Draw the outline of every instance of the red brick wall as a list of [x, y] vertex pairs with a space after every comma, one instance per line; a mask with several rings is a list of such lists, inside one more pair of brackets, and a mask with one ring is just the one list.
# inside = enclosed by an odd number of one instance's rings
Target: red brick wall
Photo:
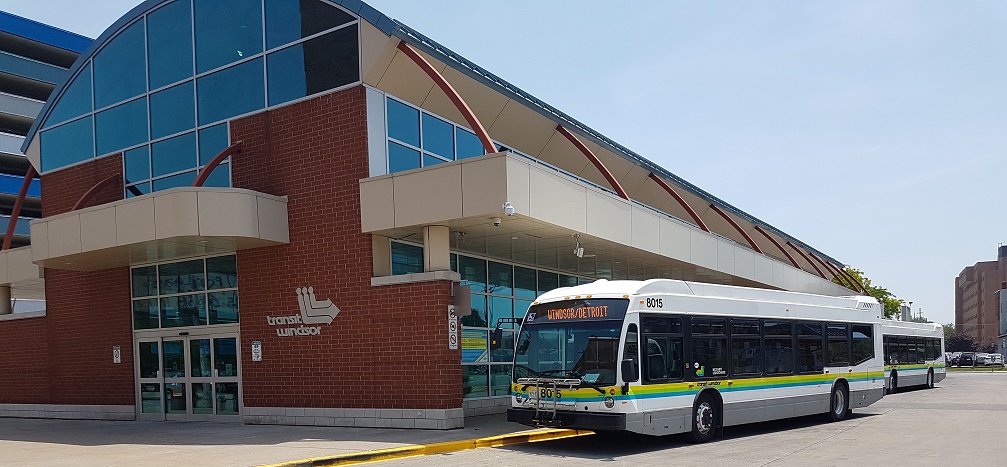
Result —
[[123, 163], [121, 154], [117, 154], [47, 174], [41, 176], [40, 184], [42, 192], [42, 216], [46, 217], [69, 212], [79, 199], [89, 190], [102, 180], [114, 175], [119, 175], [118, 180], [104, 187], [98, 191], [85, 206], [95, 206], [123, 199], [123, 188], [122, 177]]
[[0, 322], [0, 403], [49, 403], [47, 355], [46, 318], [31, 318]]
[[[86, 273], [49, 269], [45, 270], [47, 297], [47, 328], [49, 391], [52, 404], [92, 404], [131, 405], [135, 403], [132, 340], [132, 325], [128, 267]], [[114, 365], [112, 355], [115, 344], [121, 347], [122, 363]]]
[[[358, 87], [231, 122], [232, 141], [244, 141], [242, 154], [232, 159], [233, 186], [288, 197], [289, 245], [239, 251], [237, 255], [241, 325], [244, 404], [253, 407], [458, 408], [462, 403], [460, 352], [447, 350], [447, 305], [451, 302], [449, 281], [371, 288], [372, 256], [370, 235], [361, 233], [359, 180], [368, 176], [364, 87]], [[331, 325], [322, 325], [320, 336], [279, 337], [265, 317], [299, 314], [295, 288], [312, 286], [319, 300], [329, 299], [342, 310]], [[262, 341], [263, 361], [251, 362], [249, 352], [251, 341]]]

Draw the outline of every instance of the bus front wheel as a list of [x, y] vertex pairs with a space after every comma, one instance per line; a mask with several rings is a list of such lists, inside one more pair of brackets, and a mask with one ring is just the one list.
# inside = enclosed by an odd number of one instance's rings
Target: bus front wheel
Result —
[[717, 412], [718, 408], [717, 404], [713, 397], [708, 394], [704, 394], [699, 397], [694, 406], [692, 437], [695, 442], [700, 443], [708, 442], [714, 438], [716, 431], [716, 423], [718, 416]]
[[932, 369], [931, 368], [928, 372], [927, 378], [927, 382], [926, 384], [928, 389], [930, 389], [934, 388], [934, 374]]
[[891, 371], [888, 393], [891, 394], [896, 393], [898, 389], [897, 380], [897, 374], [895, 371]]

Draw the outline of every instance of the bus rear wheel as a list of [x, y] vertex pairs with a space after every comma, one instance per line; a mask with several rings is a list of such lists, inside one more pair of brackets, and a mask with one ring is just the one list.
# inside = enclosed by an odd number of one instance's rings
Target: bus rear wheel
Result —
[[927, 380], [926, 387], [931, 390], [934, 386], [934, 374], [932, 369], [931, 368], [928, 372], [927, 376]]
[[718, 417], [717, 411], [718, 409], [717, 404], [713, 397], [708, 394], [704, 394], [699, 397], [694, 406], [692, 437], [695, 442], [700, 443], [704, 443], [713, 439], [716, 433], [716, 425]]
[[846, 384], [838, 383], [834, 385], [830, 399], [830, 409], [827, 415], [827, 420], [834, 422], [841, 421], [845, 419], [850, 411], [848, 391], [845, 385]]

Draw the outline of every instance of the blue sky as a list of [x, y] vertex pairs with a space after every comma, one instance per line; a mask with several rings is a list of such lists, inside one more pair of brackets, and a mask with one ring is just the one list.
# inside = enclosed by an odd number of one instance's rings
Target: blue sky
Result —
[[[589, 0], [481, 2], [457, 0], [373, 0], [368, 3], [713, 194], [858, 269], [937, 322], [954, 322], [954, 279], [965, 266], [995, 259], [998, 242], [1007, 242], [1007, 216], [1002, 215], [1004, 158], [1007, 138], [1007, 3], [994, 1], [950, 2], [924, 1], [785, 1], [715, 2], [669, 1], [603, 2]], [[138, 1], [5, 0], [1, 9], [94, 38]]]

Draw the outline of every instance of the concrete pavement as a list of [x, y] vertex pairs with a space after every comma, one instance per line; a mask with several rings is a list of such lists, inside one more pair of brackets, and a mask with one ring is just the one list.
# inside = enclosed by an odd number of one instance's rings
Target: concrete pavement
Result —
[[224, 424], [197, 422], [118, 422], [71, 420], [0, 419], [0, 465], [19, 465], [129, 466], [171, 463], [178, 465], [244, 466], [282, 463], [302, 459], [410, 446], [452, 442], [498, 436], [525, 431], [523, 426], [507, 422], [504, 415], [466, 418], [466, 428], [454, 430], [382, 429]]

